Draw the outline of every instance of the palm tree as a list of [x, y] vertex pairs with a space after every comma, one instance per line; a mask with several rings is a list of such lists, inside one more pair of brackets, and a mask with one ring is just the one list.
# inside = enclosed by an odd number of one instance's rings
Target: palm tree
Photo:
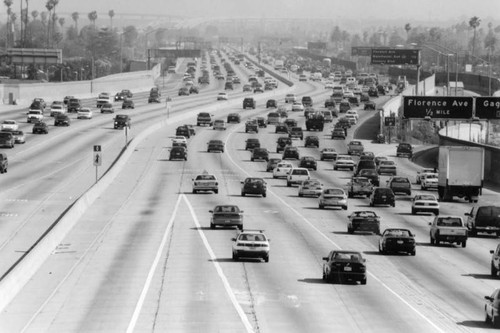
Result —
[[51, 17], [51, 11], [53, 10], [54, 6], [52, 0], [48, 0], [45, 6], [48, 12], [48, 16], [47, 33], [47, 47], [51, 46], [50, 45], [50, 29], [51, 23], [50, 25]]
[[35, 20], [38, 18], [39, 14], [40, 13], [36, 10], [33, 10], [31, 13], [31, 15], [34, 21]]
[[406, 23], [404, 27], [405, 30], [407, 35], [407, 43], [409, 38], [409, 33], [412, 28], [410, 24], [411, 23]]
[[62, 17], [58, 19], [58, 22], [61, 27], [61, 29], [62, 29], [65, 23], [65, 19], [66, 18]]
[[10, 30], [11, 24], [10, 18], [11, 14], [11, 7], [13, 3], [13, 0], [4, 0], [4, 3], [7, 8], [7, 23], [6, 42], [6, 46], [9, 47], [10, 45], [10, 36], [11, 28]]
[[479, 25], [480, 25], [481, 21], [477, 16], [473, 16], [475, 17], [470, 18], [469, 22], [469, 26], [474, 29], [473, 41], [472, 50], [472, 55], [473, 57], [475, 52], [476, 36], [476, 30]]
[[77, 12], [73, 12], [71, 15], [72, 18], [75, 24], [75, 29], [78, 35], [78, 25], [79, 13]]
[[95, 22], [97, 19], [97, 12], [95, 11], [91, 11], [93, 12], [88, 13], [88, 18], [92, 23], [95, 31]]
[[110, 18], [110, 25], [112, 31], [113, 28], [113, 18], [115, 15], [115, 14], [114, 10], [109, 10], [108, 14]]

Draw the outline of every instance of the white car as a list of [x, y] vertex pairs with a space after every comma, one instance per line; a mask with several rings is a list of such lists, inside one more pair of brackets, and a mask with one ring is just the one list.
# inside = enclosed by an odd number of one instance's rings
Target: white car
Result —
[[285, 103], [293, 103], [297, 101], [297, 98], [295, 94], [287, 94], [285, 97]]
[[436, 169], [432, 168], [424, 168], [417, 172], [416, 179], [416, 184], [420, 184], [421, 180], [420, 176], [426, 173], [433, 173], [437, 172]]
[[335, 85], [333, 81], [327, 81], [325, 84], [325, 89], [333, 89]]
[[306, 168], [292, 168], [288, 174], [287, 177], [287, 187], [290, 187], [295, 184], [299, 184], [305, 181], [310, 179], [310, 174], [308, 169]]
[[436, 173], [425, 173], [420, 175], [421, 190], [436, 189], [438, 188], [438, 174]]
[[93, 114], [91, 110], [88, 108], [81, 108], [77, 113], [77, 119], [92, 119]]
[[281, 162], [277, 164], [277, 165], [273, 170], [273, 178], [278, 178], [287, 177], [288, 174], [293, 167], [294, 166], [290, 163], [285, 162]]
[[19, 129], [19, 125], [18, 125], [17, 121], [13, 120], [4, 120], [1, 125], [1, 130], [7, 130], [16, 131]]
[[348, 99], [350, 97], [355, 97], [353, 92], [351, 91], [345, 91], [343, 94], [343, 98], [346, 99]]
[[338, 155], [336, 159], [333, 164], [333, 166], [334, 170], [343, 169], [349, 169], [353, 171], [355, 167], [355, 163], [351, 156], [347, 155]]
[[219, 120], [215, 120], [213, 124], [213, 129], [216, 130], [226, 130], [226, 128], [225, 121], [223, 120], [217, 119]]
[[224, 92], [222, 92], [217, 95], [217, 100], [228, 100], [228, 94]]
[[348, 202], [347, 195], [342, 188], [328, 188], [323, 190], [318, 200], [318, 205], [320, 209], [324, 209], [324, 208], [329, 206], [340, 207], [344, 210], [347, 210], [348, 206]]
[[427, 212], [434, 213], [436, 216], [439, 215], [439, 211], [440, 207], [439, 203], [434, 195], [430, 194], [425, 194], [421, 195], [416, 195], [412, 200], [412, 204], [411, 213], [414, 215], [420, 212]]
[[238, 260], [243, 257], [246, 258], [262, 258], [265, 262], [269, 262], [269, 255], [270, 249], [269, 240], [263, 232], [263, 230], [242, 230], [236, 238], [232, 238], [233, 243], [232, 248], [232, 256], [233, 260]]
[[193, 184], [192, 193], [195, 194], [199, 192], [200, 191], [213, 191], [216, 195], [218, 192], [218, 183], [217, 178], [214, 176], [216, 175], [208, 174], [208, 172], [204, 171], [203, 173], [198, 175], [193, 179], [192, 178]]
[[349, 122], [351, 125], [355, 125], [357, 124], [357, 120], [359, 120], [354, 116], [356, 115], [350, 114], [346, 114], [345, 117]]
[[172, 142], [175, 143], [182, 143], [187, 144], [187, 141], [186, 137], [182, 136], [175, 136], [173, 137], [172, 138]]
[[347, 115], [354, 117], [356, 120], [357, 121], [359, 120], [359, 116], [356, 110], [350, 109], [352, 110], [347, 110], [346, 112], [346, 116], [349, 116]]
[[323, 184], [321, 184], [319, 180], [315, 179], [312, 179], [304, 181], [299, 185], [298, 191], [298, 195], [299, 197], [308, 196], [312, 196], [319, 197], [319, 196], [322, 192], [323, 188]]
[[53, 117], [57, 114], [62, 114], [66, 113], [66, 109], [64, 105], [65, 104], [53, 104], [51, 107], [50, 112], [50, 116]]
[[304, 111], [304, 107], [302, 103], [298, 102], [294, 102], [292, 105], [292, 111]]

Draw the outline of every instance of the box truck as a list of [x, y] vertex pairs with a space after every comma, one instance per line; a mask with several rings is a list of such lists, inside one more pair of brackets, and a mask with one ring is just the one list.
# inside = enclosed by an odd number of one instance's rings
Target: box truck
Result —
[[477, 202], [482, 190], [484, 177], [484, 149], [480, 147], [458, 146], [440, 146], [439, 150], [438, 165], [439, 169], [438, 176], [438, 193], [440, 201], [452, 201], [453, 197], [458, 197], [463, 198], [472, 202]]

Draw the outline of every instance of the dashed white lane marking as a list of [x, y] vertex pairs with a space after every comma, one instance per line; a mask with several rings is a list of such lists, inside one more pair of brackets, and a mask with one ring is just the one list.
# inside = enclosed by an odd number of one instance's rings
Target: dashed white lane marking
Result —
[[145, 299], [150, 287], [152, 280], [166, 244], [176, 216], [178, 208], [181, 202], [181, 196], [179, 196], [168, 224], [163, 236], [162, 240], [158, 249], [154, 260], [148, 273], [148, 275], [137, 303], [127, 329], [126, 333], [132, 333], [137, 323], [138, 318], [141, 312]]
[[203, 231], [191, 204], [185, 195], [181, 193], [181, 196], [184, 200], [188, 207], [197, 228], [200, 236], [209, 254], [210, 258], [212, 262], [215, 267], [218, 274], [223, 283], [225, 290], [238, 314], [241, 320], [244, 325], [247, 332], [254, 332], [253, 328], [251, 324], [243, 310], [238, 302], [234, 293], [222, 269], [219, 264], [216, 260], [217, 258], [210, 245]]
[[[445, 331], [443, 330], [417, 309], [383, 282], [372, 273], [368, 272], [368, 276], [369, 275], [378, 282], [386, 289], [398, 299], [406, 305], [434, 328], [435, 328], [437, 332], [445, 333]], [[283, 205], [287, 207], [297, 215], [322, 237], [331, 244], [338, 249], [342, 249], [339, 245], [332, 240], [326, 235], [313, 225], [310, 221], [294, 208], [291, 206], [284, 200], [272, 191], [268, 189], [268, 192], [278, 199]], [[248, 172], [237, 164], [232, 158], [229, 154], [225, 154], [231, 162], [246, 175], [251, 176], [249, 172]], [[233, 132], [231, 132], [225, 140], [228, 141]]]

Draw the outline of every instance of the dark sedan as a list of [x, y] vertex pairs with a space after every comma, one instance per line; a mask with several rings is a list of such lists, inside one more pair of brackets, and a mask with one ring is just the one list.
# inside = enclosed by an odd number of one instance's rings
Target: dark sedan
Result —
[[315, 170], [317, 170], [317, 162], [314, 157], [309, 156], [305, 156], [301, 158], [299, 163], [299, 167], [304, 168]]
[[247, 194], [258, 195], [262, 195], [262, 197], [266, 197], [266, 183], [263, 178], [248, 177], [244, 180], [246, 181], [241, 182], [242, 186], [241, 192], [241, 196], [245, 196]]
[[240, 210], [238, 206], [234, 205], [219, 205], [214, 208], [215, 209], [208, 211], [213, 214], [210, 223], [210, 228], [214, 229], [218, 226], [237, 226], [239, 230], [243, 230], [243, 212], [245, 211]]
[[389, 228], [384, 231], [379, 241], [379, 252], [383, 254], [390, 252], [404, 252], [414, 256], [416, 253], [416, 245], [414, 236], [411, 231], [406, 229], [394, 228]]
[[367, 281], [366, 266], [366, 260], [363, 258], [361, 253], [356, 251], [339, 251], [335, 250], [330, 252], [328, 256], [323, 258], [324, 261], [323, 266], [323, 280], [334, 283], [342, 283], [346, 281], [358, 281], [363, 285], [365, 285]]

